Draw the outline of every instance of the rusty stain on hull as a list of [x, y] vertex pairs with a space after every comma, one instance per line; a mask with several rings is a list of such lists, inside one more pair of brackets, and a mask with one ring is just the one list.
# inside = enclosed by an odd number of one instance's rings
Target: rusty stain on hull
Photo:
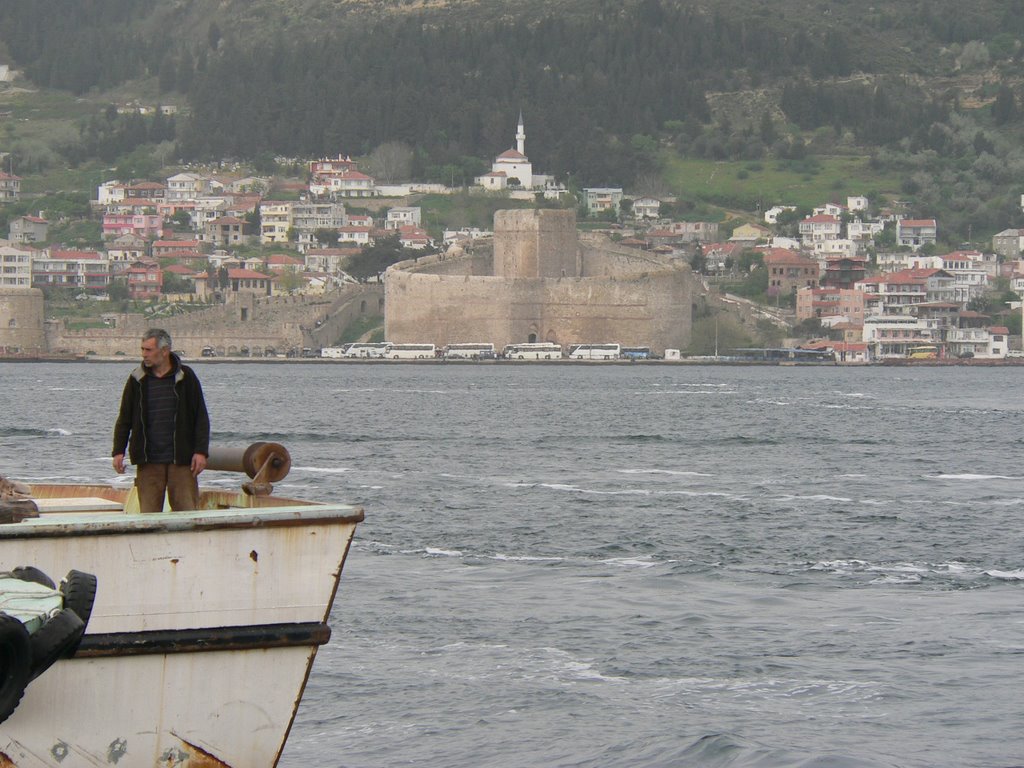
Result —
[[178, 736], [181, 743], [181, 748], [172, 748], [165, 751], [160, 757], [161, 765], [167, 768], [233, 768], [228, 764], [206, 750]]
[[0, 753], [0, 768], [17, 768], [16, 764], [4, 753]]

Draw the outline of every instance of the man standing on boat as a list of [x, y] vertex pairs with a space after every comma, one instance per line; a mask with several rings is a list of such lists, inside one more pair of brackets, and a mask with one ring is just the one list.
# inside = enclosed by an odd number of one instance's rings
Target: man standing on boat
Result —
[[163, 511], [165, 491], [173, 511], [194, 510], [199, 506], [198, 475], [205, 469], [209, 452], [210, 424], [201, 386], [194, 370], [182, 364], [179, 357], [171, 351], [171, 339], [166, 330], [153, 328], [143, 335], [141, 347], [142, 363], [129, 377], [125, 385], [114, 430], [112, 461], [115, 472], [124, 473], [126, 447], [131, 463], [137, 466], [135, 482], [141, 513]]

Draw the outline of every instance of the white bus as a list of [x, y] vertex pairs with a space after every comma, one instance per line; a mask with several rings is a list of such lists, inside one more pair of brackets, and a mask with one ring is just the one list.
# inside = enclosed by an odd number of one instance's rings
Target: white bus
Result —
[[562, 355], [562, 345], [551, 343], [522, 343], [506, 345], [503, 350], [504, 359], [527, 360], [544, 360], [561, 359]]
[[389, 359], [434, 359], [436, 355], [436, 348], [434, 344], [422, 343], [390, 343], [384, 356]]
[[388, 348], [389, 344], [385, 342], [367, 342], [361, 343], [357, 342], [349, 345], [345, 350], [342, 357], [349, 358], [384, 358]]
[[456, 343], [454, 344], [448, 344], [444, 349], [444, 357], [447, 359], [493, 359], [496, 357], [493, 343]]
[[600, 343], [596, 344], [579, 344], [572, 347], [568, 355], [569, 359], [578, 360], [606, 360], [617, 359], [620, 357], [621, 349], [620, 345], [616, 343]]

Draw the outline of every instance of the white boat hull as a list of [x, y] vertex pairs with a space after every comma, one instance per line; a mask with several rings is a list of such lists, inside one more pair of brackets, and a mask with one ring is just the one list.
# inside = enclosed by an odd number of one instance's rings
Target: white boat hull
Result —
[[14, 525], [0, 526], [0, 569], [32, 564], [57, 580], [72, 568], [97, 575], [98, 589], [88, 629], [76, 657], [60, 661], [29, 685], [18, 708], [0, 727], [0, 766], [66, 768], [70, 765], [170, 766], [180, 768], [276, 766], [319, 645], [329, 639], [328, 619], [346, 554], [362, 510], [338, 505], [302, 505], [287, 501], [284, 506], [255, 509], [221, 509], [154, 515], [126, 514], [122, 511], [49, 513]]

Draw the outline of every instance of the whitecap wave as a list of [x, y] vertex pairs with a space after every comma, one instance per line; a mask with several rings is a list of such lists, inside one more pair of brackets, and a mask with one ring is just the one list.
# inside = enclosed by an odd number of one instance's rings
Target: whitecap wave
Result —
[[974, 481], [997, 480], [1011, 480], [1018, 481], [1024, 478], [1017, 476], [995, 475], [971, 473], [961, 473], [957, 474], [951, 473], [943, 473], [935, 475], [927, 475], [927, 479], [954, 480]]
[[674, 476], [712, 477], [713, 475], [708, 473], [693, 471], [672, 470], [662, 469], [623, 469], [614, 471], [624, 474], [662, 474]]
[[1024, 570], [1007, 571], [991, 569], [983, 572], [985, 575], [996, 579], [1012, 581], [1017, 581], [1024, 580]]
[[352, 471], [351, 468], [345, 467], [327, 467], [305, 466], [292, 466], [291, 471], [298, 471], [323, 474], [338, 474]]

